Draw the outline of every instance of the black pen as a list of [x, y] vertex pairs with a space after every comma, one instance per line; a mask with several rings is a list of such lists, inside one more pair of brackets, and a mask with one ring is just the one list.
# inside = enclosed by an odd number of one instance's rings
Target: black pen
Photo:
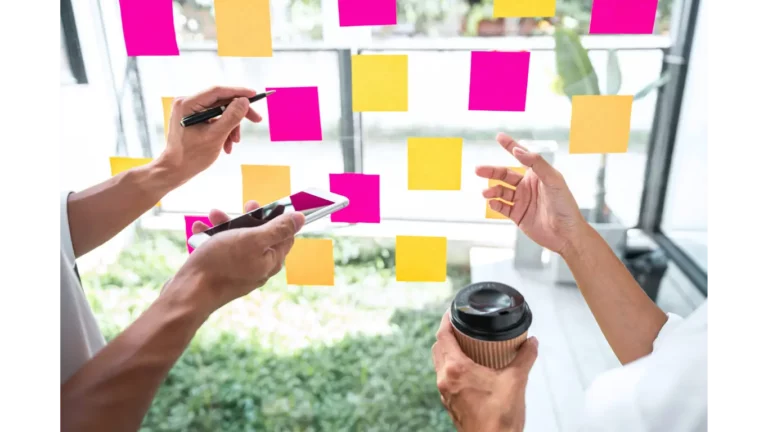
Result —
[[[220, 116], [224, 112], [228, 105], [221, 105], [223, 106], [216, 107], [197, 113], [188, 116], [182, 119], [180, 123], [182, 127], [186, 127], [205, 122], [213, 118]], [[261, 93], [249, 98], [249, 102], [252, 103], [265, 98], [277, 91], [274, 90], [263, 93]]]

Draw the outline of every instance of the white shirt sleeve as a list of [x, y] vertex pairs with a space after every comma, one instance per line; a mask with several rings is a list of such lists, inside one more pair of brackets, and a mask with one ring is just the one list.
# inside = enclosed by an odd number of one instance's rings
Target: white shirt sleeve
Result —
[[681, 432], [706, 431], [707, 399], [707, 338], [706, 325], [707, 317], [706, 304], [686, 319], [668, 313], [668, 319], [654, 341], [652, 353], [629, 364], [608, 371], [597, 377], [586, 392], [583, 416], [577, 431], [663, 432], [672, 431]]
[[61, 225], [60, 232], [61, 252], [63, 253], [65, 258], [70, 264], [74, 265], [75, 261], [75, 256], [71, 237], [68, 216], [68, 198], [71, 192], [62, 192], [61, 197], [61, 207], [60, 221]]

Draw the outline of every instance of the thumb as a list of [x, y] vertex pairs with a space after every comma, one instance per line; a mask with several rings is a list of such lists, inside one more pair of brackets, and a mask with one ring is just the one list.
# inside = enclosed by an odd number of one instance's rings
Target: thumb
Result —
[[506, 369], [513, 369], [518, 373], [522, 373], [527, 377], [538, 355], [538, 341], [536, 337], [531, 337], [524, 342], [518, 352], [511, 364]]
[[229, 135], [236, 126], [239, 125], [247, 113], [249, 108], [249, 102], [247, 98], [238, 98], [230, 102], [223, 114], [212, 126], [212, 128], [217, 135], [225, 136]]
[[269, 248], [295, 236], [304, 224], [305, 220], [304, 215], [300, 212], [283, 214], [261, 226], [251, 230], [251, 234], [258, 240], [259, 244], [265, 248]]
[[516, 158], [524, 165], [531, 168], [536, 175], [537, 175], [544, 185], [549, 186], [561, 186], [563, 181], [560, 173], [556, 170], [539, 154], [530, 152], [520, 147], [515, 147], [512, 152], [514, 157]]

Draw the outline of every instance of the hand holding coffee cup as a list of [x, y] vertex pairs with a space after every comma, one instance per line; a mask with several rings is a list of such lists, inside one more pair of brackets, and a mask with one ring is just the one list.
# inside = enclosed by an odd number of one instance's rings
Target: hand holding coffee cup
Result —
[[526, 341], [529, 328], [532, 322], [532, 313], [522, 294], [510, 286], [496, 282], [479, 282], [468, 286], [459, 291], [451, 304], [450, 313], [451, 321], [456, 339], [463, 352], [476, 363], [494, 369], [502, 369], [511, 363], [522, 343]]

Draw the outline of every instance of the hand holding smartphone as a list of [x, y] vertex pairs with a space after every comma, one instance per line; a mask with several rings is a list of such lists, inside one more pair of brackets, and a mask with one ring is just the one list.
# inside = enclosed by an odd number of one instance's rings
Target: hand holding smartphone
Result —
[[320, 219], [348, 206], [349, 201], [346, 197], [326, 191], [315, 189], [307, 189], [264, 206], [222, 224], [213, 227], [203, 232], [192, 235], [187, 242], [192, 248], [197, 248], [216, 234], [232, 229], [255, 227], [262, 225], [282, 214], [299, 211], [305, 215], [305, 225]]

